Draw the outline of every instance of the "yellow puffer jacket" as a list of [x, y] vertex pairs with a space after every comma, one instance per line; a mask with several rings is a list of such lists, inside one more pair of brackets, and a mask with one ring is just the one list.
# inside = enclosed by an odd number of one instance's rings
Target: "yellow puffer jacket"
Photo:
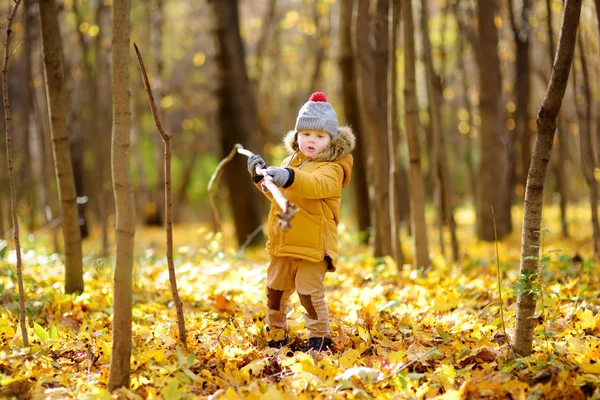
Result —
[[355, 145], [355, 136], [350, 127], [338, 127], [338, 136], [332, 140], [328, 146], [314, 158], [307, 158], [299, 151], [295, 131], [290, 131], [285, 135], [284, 144], [291, 155], [284, 160], [281, 166], [294, 170], [294, 181], [288, 188], [281, 188], [283, 195], [297, 207], [297, 212], [291, 221], [291, 228], [286, 233], [278, 226], [278, 214], [281, 210], [269, 193], [265, 193], [272, 201], [268, 219], [268, 239], [266, 247], [272, 256], [291, 256], [318, 263], [324, 259], [328, 260], [328, 271], [334, 271], [338, 258], [338, 238], [337, 229], [342, 188], [350, 182], [353, 159], [351, 152]]

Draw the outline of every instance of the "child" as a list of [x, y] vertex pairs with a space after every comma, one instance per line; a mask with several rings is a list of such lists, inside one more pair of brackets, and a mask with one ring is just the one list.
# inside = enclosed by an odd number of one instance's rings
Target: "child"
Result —
[[322, 351], [331, 348], [332, 344], [325, 294], [324, 280], [326, 271], [334, 271], [338, 258], [338, 245], [337, 229], [342, 190], [350, 181], [353, 158], [350, 154], [355, 145], [355, 135], [349, 127], [338, 127], [337, 115], [323, 93], [315, 92], [299, 111], [294, 130], [287, 133], [283, 141], [290, 155], [282, 163], [282, 167], [268, 167], [258, 154], [248, 158], [248, 169], [257, 187], [264, 177], [256, 174], [256, 166], [266, 168], [266, 173], [279, 188], [289, 201], [297, 206], [297, 212], [291, 221], [291, 229], [286, 232], [278, 228], [277, 214], [281, 211], [269, 192], [265, 194], [272, 200], [268, 220], [268, 239], [266, 247], [272, 257], [267, 272], [267, 323], [269, 327], [269, 347], [283, 347], [287, 341], [287, 327], [286, 316], [290, 296], [297, 290], [301, 303], [306, 310], [305, 320], [309, 333], [308, 350]]

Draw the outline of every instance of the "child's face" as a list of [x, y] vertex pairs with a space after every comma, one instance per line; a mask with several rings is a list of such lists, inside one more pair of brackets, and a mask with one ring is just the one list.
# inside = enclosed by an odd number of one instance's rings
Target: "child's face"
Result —
[[330, 135], [326, 132], [309, 130], [300, 130], [297, 135], [297, 139], [299, 148], [302, 153], [307, 157], [312, 158], [318, 154], [330, 143], [331, 139]]

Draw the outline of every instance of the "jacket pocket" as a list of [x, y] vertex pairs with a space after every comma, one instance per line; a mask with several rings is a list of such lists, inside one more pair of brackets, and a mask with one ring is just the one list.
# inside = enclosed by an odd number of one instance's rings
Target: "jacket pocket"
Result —
[[298, 207], [298, 212], [296, 213], [291, 221], [292, 226], [291, 229], [283, 234], [283, 245], [291, 247], [301, 247], [315, 249], [323, 248], [323, 228], [321, 219], [308, 213], [300, 207]]
[[334, 221], [330, 220], [325, 220], [325, 232], [326, 237], [325, 250], [328, 255], [332, 258], [333, 263], [336, 263], [338, 258], [338, 239], [337, 226]]

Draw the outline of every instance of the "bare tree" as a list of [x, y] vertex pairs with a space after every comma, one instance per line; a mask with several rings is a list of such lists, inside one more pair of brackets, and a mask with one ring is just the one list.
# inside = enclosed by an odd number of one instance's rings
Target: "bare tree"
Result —
[[[583, 95], [585, 100], [583, 106], [576, 105], [579, 119], [580, 132], [579, 133], [582, 169], [584, 177], [590, 189], [591, 222], [593, 233], [593, 246], [595, 255], [600, 255], [600, 230], [597, 207], [598, 201], [598, 185], [594, 175], [597, 165], [592, 142], [592, 104], [593, 100], [592, 95], [587, 61], [581, 31], [578, 40], [579, 55], [581, 63], [583, 82]], [[573, 74], [575, 90], [577, 90], [576, 71]]]
[[[340, 0], [340, 7], [339, 31], [340, 37], [340, 50], [339, 62], [342, 85], [342, 97], [346, 122], [356, 131], [356, 142], [353, 175], [354, 194], [359, 231], [367, 233], [370, 226], [370, 205], [368, 195], [367, 172], [366, 166], [367, 142], [365, 138], [366, 131], [359, 111], [358, 93], [357, 58], [352, 45], [352, 16], [355, 0]], [[368, 233], [361, 238], [368, 242]]]
[[[508, 5], [510, 20], [516, 47], [515, 75], [516, 79], [515, 85], [516, 89], [515, 132], [513, 136], [513, 147], [510, 153], [514, 153], [514, 145], [520, 142], [521, 156], [521, 183], [525, 186], [525, 181], [531, 160], [531, 144], [532, 134], [529, 122], [530, 117], [529, 106], [531, 94], [530, 63], [529, 45], [530, 41], [530, 26], [529, 19], [531, 4], [531, 0], [523, 0], [521, 11], [520, 25], [517, 21], [514, 10], [513, 4], [513, 0], [509, 0]], [[514, 184], [517, 180], [511, 179], [510, 189], [510, 193], [514, 193]], [[509, 167], [514, 171], [514, 166], [510, 163]], [[510, 174], [514, 177], [514, 172]]]
[[16, 267], [19, 295], [19, 319], [22, 338], [24, 347], [29, 347], [26, 321], [25, 298], [22, 271], [22, 267], [21, 250], [19, 234], [19, 223], [17, 215], [17, 208], [16, 191], [14, 179], [13, 164], [12, 133], [12, 124], [8, 90], [8, 72], [9, 60], [11, 53], [10, 45], [11, 41], [12, 25], [21, 0], [15, 0], [13, 7], [7, 19], [6, 29], [5, 27], [6, 34], [4, 43], [4, 56], [2, 70], [2, 88], [6, 134], [6, 150], [10, 196], [10, 203], [13, 227], [13, 238], [15, 246], [16, 256]]
[[399, 149], [399, 126], [398, 103], [397, 59], [396, 55], [397, 37], [400, 15], [400, 0], [390, 0], [389, 5], [389, 12], [391, 16], [391, 21], [388, 34], [389, 38], [388, 61], [388, 80], [387, 84], [388, 108], [387, 128], [388, 144], [388, 155], [390, 163], [390, 170], [388, 176], [388, 184], [390, 196], [389, 203], [389, 216], [391, 223], [391, 227], [390, 231], [391, 239], [392, 256], [396, 262], [396, 266], [400, 270], [405, 262], [404, 255], [402, 249], [400, 235], [400, 215], [401, 211], [399, 197], [405, 193], [400, 192], [397, 184], [400, 176]]
[[481, 240], [495, 241], [494, 225], [490, 211], [490, 204], [494, 208], [496, 216], [497, 232], [498, 238], [502, 238], [512, 231], [508, 187], [509, 166], [507, 164], [507, 136], [503, 116], [504, 103], [502, 98], [501, 75], [499, 57], [497, 52], [498, 44], [498, 32], [494, 21], [498, 7], [496, 1], [478, 0], [478, 21], [479, 47], [477, 52], [479, 68], [481, 127], [480, 134], [481, 163], [479, 170], [478, 216], [477, 220], [478, 235]]
[[81, 236], [76, 198], [76, 193], [66, 126], [66, 116], [68, 104], [63, 66], [61, 37], [58, 21], [58, 13], [55, 0], [38, 0], [39, 4], [45, 79], [50, 120], [51, 120], [50, 129], [52, 139], [54, 158], [54, 163], [59, 190], [59, 194], [61, 206], [62, 228], [65, 245], [65, 293], [82, 292], [84, 288], [82, 262]]
[[109, 390], [129, 386], [132, 333], [132, 280], [135, 222], [135, 207], [129, 173], [129, 154], [131, 118], [129, 84], [130, 0], [121, 0], [113, 2], [112, 13], [112, 92], [113, 108], [112, 153], [113, 188], [116, 208], [116, 225], [115, 229], [116, 259], [114, 278], [114, 305], [112, 353], [108, 386]]
[[539, 251], [544, 183], [553, 143], [556, 127], [556, 121], [565, 94], [574, 53], [582, 0], [566, 0], [560, 36], [556, 55], [554, 61], [552, 73], [546, 94], [539, 109], [537, 117], [538, 136], [535, 143], [531, 166], [528, 173], [524, 204], [524, 213], [521, 245], [520, 278], [525, 285], [525, 289], [518, 297], [514, 351], [521, 356], [527, 356], [531, 354], [535, 319], [534, 315], [536, 307], [536, 281], [539, 277]]
[[454, 220], [449, 172], [447, 162], [442, 123], [443, 107], [441, 103], [442, 87], [440, 76], [436, 72], [434, 67], [428, 26], [429, 18], [429, 10], [427, 0], [422, 0], [421, 7], [421, 24], [423, 35], [424, 56], [430, 114], [430, 121], [433, 137], [431, 165], [435, 186], [435, 196], [436, 206], [440, 222], [440, 249], [444, 255], [444, 227], [448, 226], [451, 236], [453, 261], [458, 261], [458, 243], [456, 233], [456, 225]]
[[[245, 147], [258, 150], [257, 119], [255, 100], [252, 94], [246, 70], [243, 44], [239, 30], [238, 4], [236, 0], [210, 0], [216, 18], [214, 35], [217, 42], [219, 54], [218, 59], [220, 68], [219, 107], [218, 115], [221, 135], [221, 149], [223, 154], [227, 154], [236, 143], [244, 143]], [[240, 158], [236, 158], [228, 165], [224, 172], [224, 176], [230, 191], [230, 198], [236, 230], [237, 242], [242, 245], [246, 240], [261, 223], [261, 210], [258, 200], [258, 193], [253, 189], [251, 181], [244, 175], [239, 172], [246, 169], [245, 161]], [[236, 193], [244, 193], [244, 196], [233, 196], [234, 189]], [[255, 244], [263, 238], [256, 237], [252, 242]]]
[[390, 165], [388, 153], [387, 120], [387, 92], [388, 44], [388, 28], [389, 0], [377, 0], [374, 9], [374, 16], [369, 15], [370, 0], [358, 0], [357, 8], [355, 14], [355, 27], [356, 53], [359, 58], [358, 68], [359, 74], [359, 98], [370, 143], [368, 147], [369, 151], [369, 166], [372, 170], [372, 177], [370, 190], [371, 202], [371, 219], [374, 229], [374, 253], [376, 257], [392, 255], [391, 223], [389, 214], [390, 206], [390, 198], [388, 177]]
[[421, 168], [420, 147], [417, 133], [418, 127], [418, 109], [416, 95], [415, 46], [414, 41], [414, 33], [413, 12], [411, 2], [402, 2], [403, 6], [402, 11], [404, 39], [405, 79], [404, 96], [405, 118], [405, 125], [410, 161], [409, 178], [410, 176], [412, 221], [415, 242], [414, 263], [415, 267], [425, 267], [429, 265], [429, 255], [424, 207], [425, 200]]

